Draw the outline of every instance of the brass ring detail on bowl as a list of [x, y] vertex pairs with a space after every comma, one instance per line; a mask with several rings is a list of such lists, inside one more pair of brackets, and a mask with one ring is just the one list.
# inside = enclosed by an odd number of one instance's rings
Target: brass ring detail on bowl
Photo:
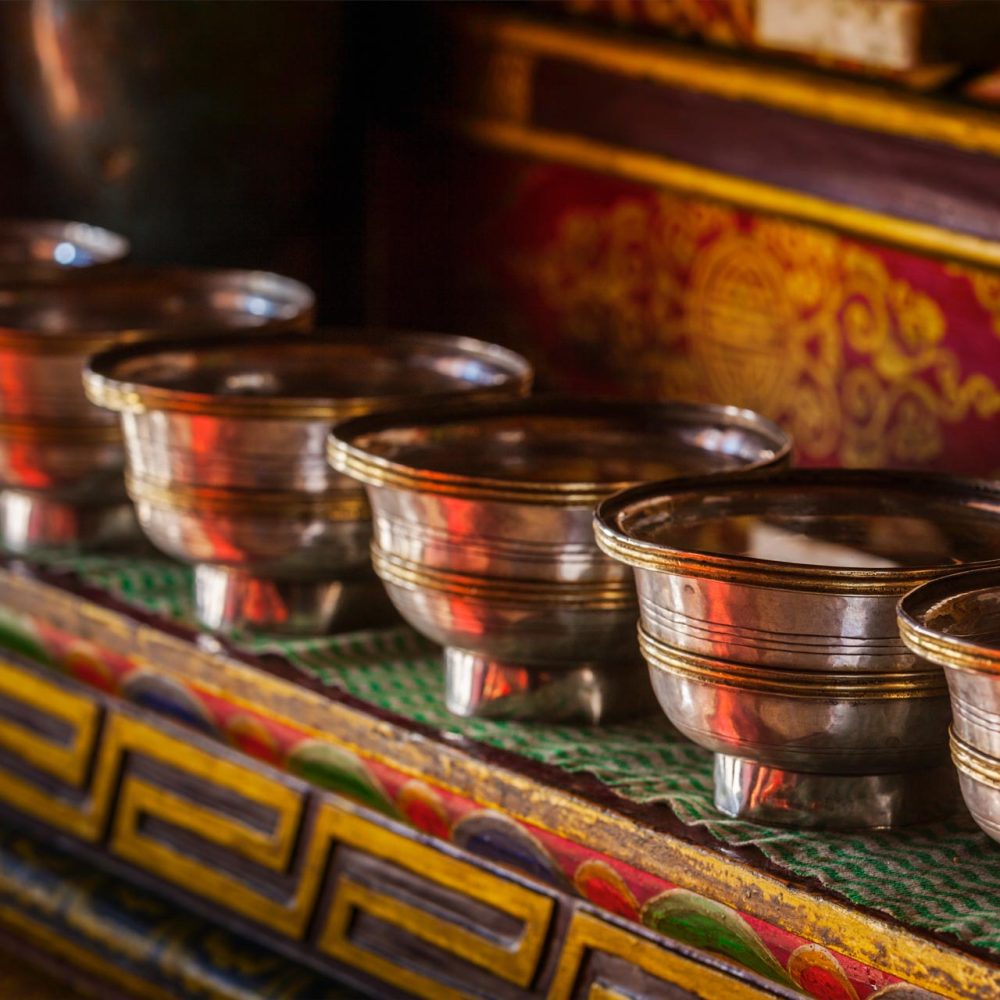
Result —
[[984, 753], [960, 738], [950, 728], [949, 733], [949, 741], [952, 760], [958, 770], [983, 783], [1000, 791], [1000, 760]]
[[802, 699], [872, 700], [910, 698], [947, 697], [947, 685], [942, 672], [938, 669], [874, 674], [783, 670], [769, 669], [693, 654], [668, 645], [652, 637], [640, 625], [638, 632], [641, 651], [652, 668], [705, 683]]
[[366, 521], [370, 519], [370, 511], [364, 491], [345, 490], [334, 493], [308, 494], [304, 492], [241, 490], [158, 483], [127, 472], [125, 476], [126, 489], [133, 501], [149, 503], [153, 506], [175, 510], [238, 516], [295, 517], [299, 516], [322, 517], [338, 521]]
[[463, 597], [531, 607], [571, 606], [595, 611], [626, 609], [637, 605], [632, 581], [594, 581], [590, 582], [542, 581], [514, 579], [493, 579], [432, 569], [403, 558], [385, 553], [376, 543], [371, 546], [372, 562], [376, 572], [384, 581], [413, 590], [427, 589]]

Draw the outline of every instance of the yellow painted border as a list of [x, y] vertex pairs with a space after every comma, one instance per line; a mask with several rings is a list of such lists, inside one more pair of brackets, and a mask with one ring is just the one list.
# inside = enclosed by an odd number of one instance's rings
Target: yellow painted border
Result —
[[871, 240], [901, 246], [911, 251], [1000, 268], [1000, 243], [953, 231], [931, 224], [901, 218], [654, 155], [621, 148], [572, 135], [533, 128], [518, 123], [468, 118], [458, 123], [458, 130], [473, 142], [508, 153], [539, 158], [674, 190], [679, 193], [727, 203], [756, 212], [783, 216], [827, 228], [832, 228]]
[[31, 816], [87, 841], [97, 840], [103, 832], [114, 789], [115, 772], [109, 768], [97, 769], [88, 789], [84, 787], [88, 769], [95, 752], [103, 714], [96, 700], [71, 691], [67, 686], [0, 659], [0, 693], [10, 700], [19, 701], [53, 715], [75, 728], [69, 746], [61, 746], [11, 721], [0, 720], [0, 745], [18, 754], [29, 764], [47, 773], [83, 795], [80, 802], [61, 797], [16, 774], [0, 769], [0, 799]]
[[[62, 959], [72, 965], [121, 988], [137, 998], [144, 1000], [176, 1000], [177, 994], [148, 982], [141, 977], [127, 972], [100, 957], [96, 953], [61, 935], [56, 931], [16, 908], [0, 904], [0, 923], [16, 936], [20, 936], [41, 949]], [[213, 1000], [222, 1000], [226, 995], [210, 989], [205, 995]]]
[[[548, 993], [548, 1000], [571, 1000], [578, 979], [585, 965], [588, 952], [595, 951], [622, 958], [650, 974], [705, 1000], [724, 998], [728, 1000], [759, 1000], [777, 995], [777, 989], [773, 992], [740, 981], [725, 973], [668, 950], [583, 912], [576, 912], [573, 916], [561, 955], [561, 961]], [[588, 992], [588, 1000], [624, 999], [624, 994], [601, 987], [595, 983]]]
[[488, 970], [520, 987], [528, 988], [535, 976], [555, 910], [555, 901], [550, 895], [528, 888], [395, 833], [349, 812], [338, 810], [326, 802], [321, 826], [334, 840], [408, 870], [418, 876], [479, 901], [522, 922], [523, 930], [514, 948], [503, 942], [493, 942], [456, 924], [360, 884], [350, 876], [339, 878], [327, 921], [319, 937], [319, 947], [336, 958], [359, 968], [376, 970], [380, 978], [426, 997], [444, 996], [441, 985], [418, 974], [411, 973], [387, 959], [354, 945], [347, 935], [354, 910], [360, 908], [457, 957]]
[[305, 800], [303, 793], [251, 768], [228, 761], [139, 721], [116, 715], [109, 722], [98, 769], [102, 775], [120, 770], [123, 757], [133, 751], [216, 786], [228, 789], [275, 812], [276, 823], [272, 832], [263, 833], [218, 810], [203, 806], [159, 787], [125, 769], [108, 846], [113, 854], [169, 882], [294, 938], [302, 937], [320, 887], [324, 859], [330, 845], [318, 823], [307, 846], [302, 848], [302, 865], [287, 898], [274, 898], [247, 885], [244, 880], [144, 833], [142, 818], [159, 817], [206, 840], [230, 850], [270, 871], [287, 872], [296, 850]]
[[40, 676], [31, 674], [0, 658], [0, 695], [13, 702], [18, 702], [66, 723], [72, 730], [70, 742], [64, 745], [47, 738], [16, 722], [0, 719], [0, 745], [13, 750], [30, 765], [75, 788], [83, 784], [93, 751], [100, 720], [100, 706], [93, 700], [75, 693]]

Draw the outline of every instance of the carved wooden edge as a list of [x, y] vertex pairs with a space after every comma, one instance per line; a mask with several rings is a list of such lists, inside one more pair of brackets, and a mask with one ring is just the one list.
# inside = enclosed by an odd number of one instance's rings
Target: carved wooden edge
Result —
[[[277, 770], [253, 762], [212, 741], [87, 690], [68, 679], [1, 662], [0, 677], [9, 695], [18, 676], [35, 695], [44, 687], [53, 716], [70, 722], [71, 732], [53, 737], [40, 733], [29, 718], [0, 733], [0, 799], [6, 815], [22, 814], [54, 836], [67, 836], [132, 869], [222, 919], [233, 914], [264, 943], [287, 938], [311, 964], [360, 971], [416, 997], [463, 997], [469, 991], [496, 997], [548, 996], [554, 1000], [592, 994], [591, 985], [629, 996], [633, 979], [685, 984], [696, 996], [795, 997], [798, 992], [722, 960], [602, 913], [596, 907], [409, 830]], [[80, 767], [67, 769], [58, 756], [65, 746], [79, 747]], [[33, 750], [19, 758], [20, 727]], [[47, 759], [37, 751], [47, 739], [57, 752]], [[90, 743], [78, 739], [80, 729], [97, 733]]]
[[[477, 14], [453, 18], [456, 50], [467, 52], [472, 74], [459, 68], [444, 119], [473, 143], [503, 152], [554, 161], [764, 213], [780, 215], [913, 251], [990, 267], [1000, 266], [1000, 244], [969, 197], [977, 188], [987, 192], [1000, 146], [1000, 113], [905, 92], [877, 84], [839, 79], [804, 70], [771, 66], [725, 54], [605, 35], [582, 27], [547, 24], [525, 16]], [[729, 104], [737, 126], [745, 115], [764, 111], [761, 127], [767, 133], [787, 128], [787, 142], [798, 142], [798, 131], [817, 132], [808, 156], [796, 152], [787, 171], [772, 169], [789, 158], [776, 155], [752, 166], [754, 145], [726, 169], [710, 157], [703, 162], [686, 146], [670, 152], [690, 129], [647, 125], [650, 143], [623, 126], [616, 111], [606, 123], [595, 107], [592, 128], [558, 111], [559, 98], [548, 93], [547, 84], [574, 95], [568, 106], [591, 108], [580, 87], [602, 94], [610, 87], [623, 90], [613, 108], [634, 104], [652, 101], [657, 92], [690, 95], [690, 114], [697, 123], [699, 101], [710, 111]], [[832, 188], [798, 169], [823, 160], [822, 149], [835, 150], [846, 144], [865, 149], [844, 161], [847, 172], [874, 170], [863, 182], [842, 178]], [[914, 177], [928, 171], [926, 197], [898, 199], [891, 180], [903, 171]], [[947, 218], [912, 212], [913, 204], [934, 205], [938, 199], [951, 206]], [[574, 85], [558, 81], [566, 71], [581, 78]], [[825, 143], [818, 135], [823, 124], [831, 131]], [[928, 159], [930, 146], [940, 161]], [[984, 198], [983, 211], [993, 211]]]
[[621, 76], [651, 80], [662, 85], [675, 85], [729, 99], [753, 102], [810, 118], [868, 130], [878, 134], [894, 134], [967, 151], [1000, 155], [1000, 115], [995, 110], [974, 106], [958, 100], [924, 95], [875, 81], [848, 79], [805, 68], [781, 66], [722, 52], [661, 40], [653, 42], [572, 25], [556, 24], [525, 16], [480, 10], [453, 18], [453, 23], [469, 37], [483, 39], [528, 58], [547, 57], [579, 63]]
[[553, 783], [545, 783], [410, 728], [372, 715], [354, 706], [195, 644], [41, 581], [0, 568], [0, 602], [29, 616], [44, 606], [46, 621], [122, 655], [136, 655], [165, 675], [196, 682], [199, 686], [249, 710], [265, 704], [273, 717], [328, 742], [469, 799], [649, 873], [924, 988], [957, 997], [994, 995], [998, 974], [995, 962], [911, 929], [897, 921], [842, 902], [823, 891], [797, 885], [792, 878], [757, 869], [716, 849], [691, 843], [608, 806], [595, 804]]

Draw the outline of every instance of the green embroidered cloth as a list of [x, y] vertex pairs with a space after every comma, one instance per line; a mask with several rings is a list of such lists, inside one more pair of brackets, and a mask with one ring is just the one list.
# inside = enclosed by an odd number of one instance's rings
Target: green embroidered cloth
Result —
[[[970, 943], [1000, 953], [1000, 847], [981, 833], [969, 817], [892, 832], [836, 834], [763, 827], [723, 817], [712, 805], [712, 756], [652, 720], [595, 728], [462, 719], [450, 715], [443, 706], [443, 675], [437, 650], [407, 628], [398, 628], [309, 639], [245, 636], [239, 641], [250, 653], [278, 653], [304, 673], [398, 715], [576, 773], [589, 772], [621, 796], [641, 803], [666, 802], [686, 824], [703, 826], [726, 845], [752, 844], [795, 875], [816, 878], [854, 903], [880, 910], [912, 926], [953, 934]], [[190, 571], [168, 561], [91, 556], [55, 562], [52, 567], [73, 570], [82, 580], [144, 608], [190, 624]]]

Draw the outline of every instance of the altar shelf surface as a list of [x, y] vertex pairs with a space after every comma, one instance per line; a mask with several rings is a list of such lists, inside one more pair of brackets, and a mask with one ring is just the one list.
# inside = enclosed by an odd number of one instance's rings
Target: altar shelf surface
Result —
[[[631, 960], [649, 981], [675, 982], [663, 961], [702, 962], [702, 978], [727, 974], [749, 994], [843, 999], [1000, 996], [1000, 851], [966, 818], [886, 832], [832, 833], [765, 827], [728, 819], [713, 808], [711, 756], [673, 732], [661, 717], [597, 728], [455, 718], [445, 710], [439, 652], [405, 627], [308, 639], [238, 638], [226, 643], [196, 633], [192, 625], [189, 571], [160, 559], [88, 556], [5, 565], [0, 574], [0, 793], [3, 812], [32, 836], [140, 881], [308, 966], [330, 958], [361, 989], [385, 982], [404, 995], [585, 995], [594, 952]], [[360, 912], [403, 929], [411, 946], [388, 957], [351, 938]], [[423, 923], [406, 888], [407, 866], [413, 875], [443, 872]], [[379, 877], [366, 885], [329, 841], [377, 858]], [[455, 964], [429, 962], [413, 941], [441, 949]], [[163, 768], [182, 768], [186, 780], [164, 781]], [[327, 866], [347, 865], [331, 889]], [[485, 919], [489, 934], [469, 928]]]

